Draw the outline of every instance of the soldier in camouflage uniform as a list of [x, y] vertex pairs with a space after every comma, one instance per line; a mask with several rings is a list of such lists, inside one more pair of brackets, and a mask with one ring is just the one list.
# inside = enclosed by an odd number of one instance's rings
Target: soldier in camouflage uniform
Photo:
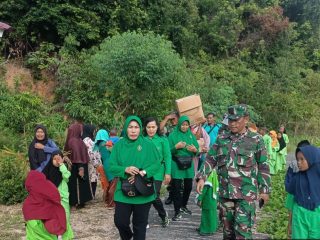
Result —
[[263, 199], [265, 203], [268, 202], [270, 189], [270, 177], [269, 168], [267, 161], [266, 151], [262, 137], [259, 134], [248, 131], [246, 127], [249, 118], [246, 105], [235, 105], [228, 108], [229, 130], [223, 132], [219, 135], [217, 140], [210, 150], [207, 156], [205, 166], [201, 169], [197, 175], [197, 191], [201, 192], [203, 187], [205, 178], [216, 165], [219, 181], [219, 196], [222, 209], [222, 218], [224, 235], [224, 239], [252, 239], [252, 233], [251, 229], [254, 223], [255, 215], [255, 200], [259, 198]]

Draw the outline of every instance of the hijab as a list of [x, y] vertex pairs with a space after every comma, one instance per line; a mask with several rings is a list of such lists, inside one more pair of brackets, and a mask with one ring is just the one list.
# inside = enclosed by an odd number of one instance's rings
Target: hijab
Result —
[[53, 160], [54, 156], [59, 155], [63, 158], [63, 155], [61, 151], [59, 149], [58, 151], [54, 151], [51, 156], [50, 162], [47, 164], [43, 171], [43, 175], [44, 173], [48, 181], [49, 180], [58, 188], [62, 180], [62, 174], [59, 169], [60, 168], [53, 165]]
[[[32, 163], [31, 165], [31, 169], [34, 170], [36, 169], [32, 166], [39, 166], [42, 162], [46, 160], [46, 154], [43, 149], [39, 149], [35, 148], [35, 144], [38, 143], [45, 145], [48, 143], [47, 131], [46, 127], [40, 124], [36, 126], [34, 132], [34, 138], [30, 145], [29, 146], [28, 154], [30, 163]], [[36, 137], [36, 133], [38, 129], [42, 129], [44, 132], [45, 136], [43, 140], [38, 140]]]
[[280, 133], [281, 134], [281, 138], [278, 138], [279, 145], [279, 149], [278, 152], [285, 148], [286, 146], [285, 139], [284, 141], [283, 134], [279, 132], [278, 135]]
[[94, 140], [94, 132], [96, 128], [94, 125], [89, 124], [85, 124], [83, 127], [82, 139], [84, 139], [88, 137], [92, 140]]
[[269, 132], [270, 138], [271, 136], [272, 141], [271, 146], [272, 144], [272, 148], [276, 147], [278, 142], [277, 135], [276, 131], [273, 130]]
[[82, 133], [82, 125], [78, 123], [73, 123], [68, 129], [67, 137], [64, 149], [66, 152], [70, 152], [70, 159], [72, 163], [87, 163], [89, 162], [89, 158], [87, 148], [81, 137]]
[[311, 145], [298, 148], [296, 152], [301, 151], [308, 163], [309, 168], [305, 171], [300, 171], [294, 174], [292, 170], [286, 174], [290, 175], [290, 181], [286, 181], [286, 189], [289, 193], [293, 194], [296, 202], [301, 206], [307, 209], [312, 210], [320, 206], [320, 189], [319, 185], [320, 179], [320, 149]]
[[[116, 144], [115, 144], [113, 149], [111, 153], [110, 166], [114, 159], [116, 159], [117, 165], [126, 166], [135, 166], [140, 169], [145, 169], [156, 163], [160, 162], [159, 160], [160, 156], [156, 147], [151, 141], [147, 139], [142, 136], [142, 124], [140, 118], [136, 116], [129, 116], [125, 121], [123, 129], [124, 134], [122, 139]], [[127, 131], [129, 124], [133, 121], [137, 122], [140, 127], [140, 133], [137, 139], [133, 140], [128, 137]]]
[[105, 141], [105, 142], [109, 140], [109, 133], [104, 129], [100, 129], [97, 133], [95, 139], [94, 147], [93, 151], [98, 151], [99, 149], [99, 145], [101, 141]]
[[[181, 116], [178, 121], [178, 123], [176, 127], [175, 127], [173, 131], [169, 136], [169, 142], [172, 149], [177, 143], [181, 141], [186, 143], [187, 145], [191, 145], [193, 144], [198, 150], [199, 146], [196, 137], [193, 135], [189, 127], [186, 132], [182, 132], [181, 129], [182, 124], [186, 121], [190, 124], [190, 120], [188, 116]], [[178, 149], [177, 152], [178, 152], [177, 155], [180, 156], [188, 156], [195, 155], [191, 152], [190, 152], [185, 148], [181, 149]]]
[[52, 234], [57, 235], [62, 235], [66, 230], [66, 214], [64, 209], [60, 202], [61, 200], [60, 195], [57, 188], [48, 180], [44, 174], [34, 170], [31, 170], [28, 174], [25, 183], [26, 190], [28, 191], [28, 195], [23, 204], [22, 209], [25, 221], [32, 220], [42, 220], [47, 231]]

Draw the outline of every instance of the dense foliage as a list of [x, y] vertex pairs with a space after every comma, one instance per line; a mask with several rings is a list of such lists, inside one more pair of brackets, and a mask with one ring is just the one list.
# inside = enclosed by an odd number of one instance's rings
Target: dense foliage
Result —
[[19, 154], [15, 154], [7, 156], [1, 153], [0, 164], [0, 204], [4, 204], [8, 205], [20, 202], [24, 200], [27, 194], [27, 193], [24, 187], [24, 182], [26, 175], [26, 164], [23, 157]]
[[[296, 133], [306, 132], [315, 133], [320, 131], [318, 119], [320, 77], [319, 73], [320, 57], [320, 41], [319, 36], [320, 22], [320, 1], [274, 0], [181, 0], [147, 1], [143, 0], [115, 1], [32, 1], [20, 0], [13, 4], [8, 0], [0, 2], [0, 20], [5, 21], [13, 26], [14, 31], [6, 33], [2, 46], [5, 57], [25, 56], [27, 66], [33, 68], [35, 74], [44, 69], [59, 74], [58, 104], [64, 105], [68, 115], [99, 124], [116, 124], [128, 113], [136, 113], [142, 115], [154, 114], [160, 116], [174, 108], [174, 97], [199, 92], [207, 110], [223, 114], [227, 105], [237, 102], [250, 104], [258, 115], [255, 121], [276, 129], [280, 123], [284, 123]], [[156, 72], [163, 69], [161, 59], [168, 57], [167, 63], [173, 66], [158, 76]], [[84, 91], [92, 93], [84, 101]], [[130, 95], [128, 86], [132, 87], [134, 94]], [[159, 49], [153, 38], [160, 42]], [[145, 50], [150, 53], [141, 57]], [[149, 63], [141, 64], [147, 58]]]
[[173, 99], [180, 95], [178, 90], [182, 89], [182, 83], [187, 79], [186, 68], [185, 64], [176, 52], [173, 51], [171, 43], [161, 37], [151, 33], [143, 35], [144, 34], [133, 32], [127, 32], [104, 41], [92, 55], [87, 54], [83, 63], [71, 66], [79, 71], [72, 72], [72, 78], [70, 78], [70, 71], [71, 63], [68, 61], [62, 63], [59, 71], [60, 91], [66, 95], [66, 109], [72, 117], [83, 120], [87, 122], [94, 122], [100, 125], [112, 125], [115, 119], [121, 120], [122, 116], [132, 114], [162, 116], [171, 107]]
[[[1, 56], [7, 60], [17, 59], [33, 71], [35, 80], [43, 78], [43, 72], [49, 72], [57, 80], [56, 97], [55, 103], [49, 103], [30, 93], [9, 91], [1, 78], [0, 91], [0, 148], [11, 145], [12, 149], [24, 151], [32, 135], [34, 124], [41, 122], [47, 125], [51, 136], [62, 146], [64, 141], [64, 130], [67, 124], [64, 115], [108, 128], [121, 126], [123, 118], [128, 114], [151, 115], [161, 118], [175, 107], [173, 99], [195, 93], [200, 93], [206, 113], [211, 110], [221, 117], [229, 104], [246, 103], [250, 106], [252, 121], [276, 130], [280, 124], [286, 124], [288, 130], [293, 134], [319, 135], [320, 131], [320, 36], [320, 1], [310, 0], [129, 0], [94, 0], [71, 1], [67, 0], [52, 1], [36, 0], [1, 0], [0, 5], [0, 21], [7, 22], [13, 27], [13, 31], [6, 31], [0, 42]], [[0, 60], [0, 77], [3, 77], [4, 60]]]

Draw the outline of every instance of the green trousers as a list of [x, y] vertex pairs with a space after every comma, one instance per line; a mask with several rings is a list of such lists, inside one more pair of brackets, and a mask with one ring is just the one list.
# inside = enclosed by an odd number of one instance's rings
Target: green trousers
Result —
[[292, 219], [292, 239], [320, 239], [320, 207], [317, 208], [313, 211], [307, 209], [300, 206], [296, 203], [293, 204]]

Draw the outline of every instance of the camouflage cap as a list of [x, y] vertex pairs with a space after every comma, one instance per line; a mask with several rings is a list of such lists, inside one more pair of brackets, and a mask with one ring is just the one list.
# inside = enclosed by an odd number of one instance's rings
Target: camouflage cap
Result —
[[237, 104], [239, 105], [235, 105], [228, 107], [228, 119], [231, 120], [236, 120], [240, 118], [248, 115], [247, 105], [243, 104]]

